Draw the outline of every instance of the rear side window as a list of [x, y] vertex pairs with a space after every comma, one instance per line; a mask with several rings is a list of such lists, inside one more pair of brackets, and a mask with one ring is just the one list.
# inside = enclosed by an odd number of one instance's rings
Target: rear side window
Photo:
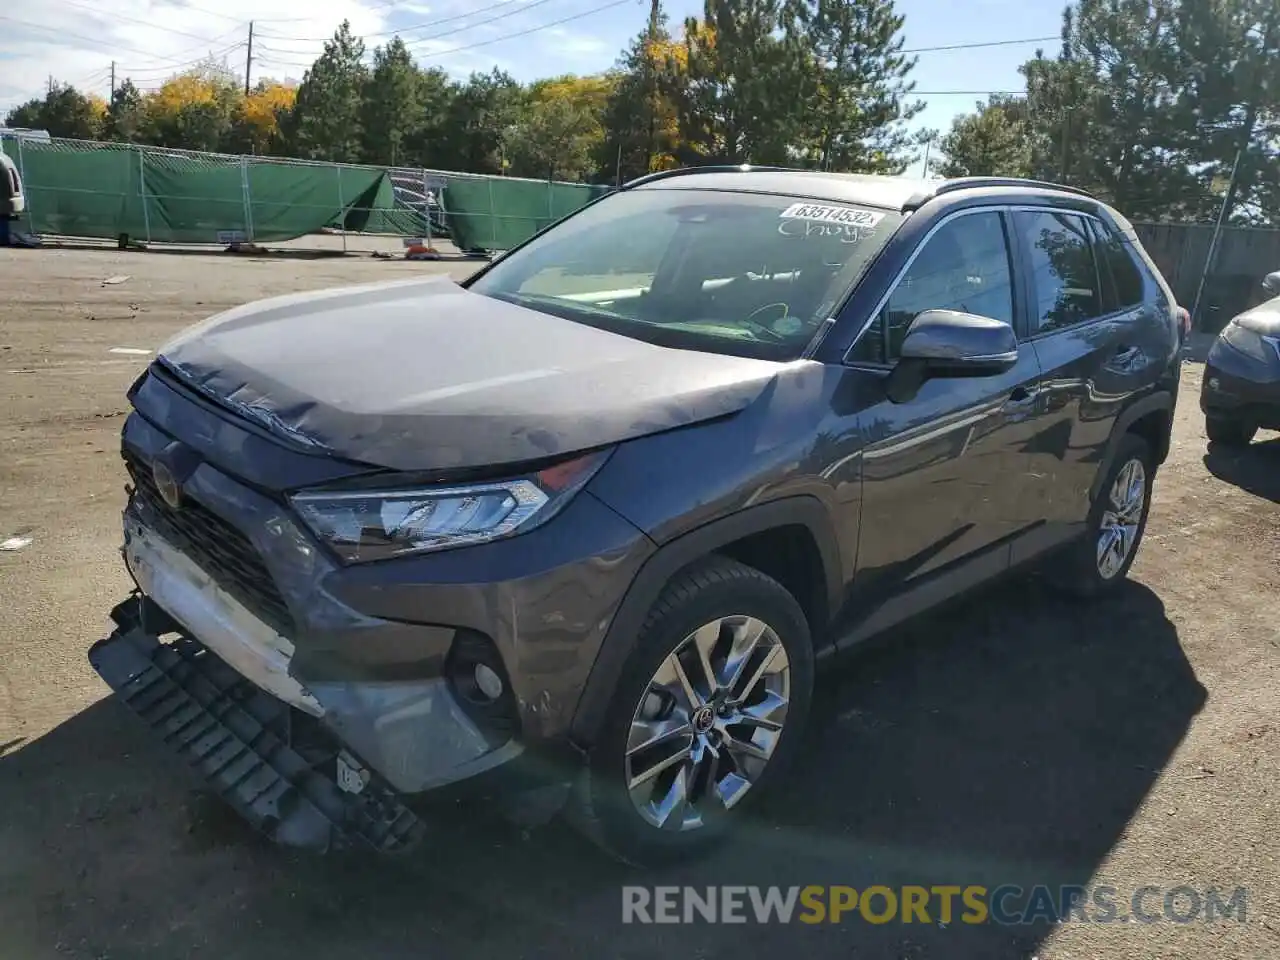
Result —
[[1103, 278], [1103, 313], [1107, 314], [1136, 307], [1144, 301], [1144, 280], [1129, 244], [1124, 241], [1118, 234], [1100, 221], [1092, 221], [1091, 225], [1095, 238], [1096, 252]]
[[896, 361], [909, 327], [919, 314], [929, 309], [946, 309], [981, 315], [1013, 325], [1013, 298], [1009, 251], [1001, 213], [993, 211], [967, 213], [943, 224], [925, 243], [891, 293], [885, 305], [853, 349], [849, 360], [867, 363], [879, 363]]
[[1026, 245], [1031, 266], [1035, 306], [1031, 320], [1034, 332], [1048, 332], [1067, 328], [1102, 316], [1104, 312], [1099, 272], [1094, 255], [1094, 246], [1084, 218], [1071, 214], [1033, 211], [1015, 213], [1019, 234]]

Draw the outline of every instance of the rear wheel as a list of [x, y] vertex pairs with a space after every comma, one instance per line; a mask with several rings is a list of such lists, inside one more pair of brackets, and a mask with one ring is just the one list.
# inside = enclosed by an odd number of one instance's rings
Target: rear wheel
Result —
[[808, 713], [813, 677], [813, 653], [807, 623], [797, 602], [781, 585], [756, 569], [716, 556], [678, 575], [651, 610], [612, 699], [612, 705], [570, 809], [571, 822], [610, 853], [631, 863], [651, 863], [693, 854], [717, 842], [741, 820], [745, 808], [782, 775], [799, 738]]
[[1238, 415], [1233, 416], [1211, 415], [1206, 417], [1206, 432], [1210, 442], [1230, 446], [1245, 446], [1251, 442], [1258, 429], [1257, 425]]
[[1114, 588], [1124, 580], [1135, 558], [1144, 532], [1149, 510], [1155, 466], [1149, 445], [1136, 434], [1127, 434], [1122, 439], [1090, 513], [1086, 535], [1064, 555], [1055, 580], [1066, 591], [1078, 596], [1094, 596]]

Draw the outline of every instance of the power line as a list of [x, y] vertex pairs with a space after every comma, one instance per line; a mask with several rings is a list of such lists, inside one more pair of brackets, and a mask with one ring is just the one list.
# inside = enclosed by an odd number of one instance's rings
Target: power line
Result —
[[[552, 0], [532, 0], [526, 3], [520, 3], [519, 8], [469, 24], [465, 24], [437, 34], [414, 38], [404, 41], [406, 47], [428, 43], [496, 22], [552, 2]], [[486, 8], [442, 19], [434, 23], [443, 23], [471, 16], [486, 9], [508, 6], [517, 0], [505, 0]], [[367, 39], [393, 35], [388, 33], [367, 35], [362, 39]], [[297, 40], [301, 42], [301, 38], [288, 38], [268, 36], [267, 39], [284, 40]], [[431, 25], [431, 23], [424, 23], [407, 29], [417, 29]], [[392, 34], [399, 36], [402, 31], [396, 31]], [[276, 53], [288, 53], [277, 49]], [[331, 38], [324, 38], [324, 42], [328, 42]]]
[[[495, 44], [534, 33], [590, 16], [608, 9], [635, 2], [635, 0], [610, 0], [612, 1], [572, 15], [486, 40], [438, 51], [430, 51], [430, 57], [437, 58]], [[287, 66], [309, 66], [310, 64], [297, 61], [274, 61]], [[428, 42], [438, 38], [432, 37], [411, 41], [415, 43]], [[525, 4], [526, 8], [533, 4]]]
[[[1058, 37], [1020, 37], [1013, 40], [998, 40], [976, 41], [971, 44], [948, 44], [940, 46], [921, 46], [899, 51], [903, 54], [929, 54], [954, 50], [981, 50], [985, 47], [1043, 44]], [[435, 51], [431, 56], [444, 56], [522, 36], [609, 8], [620, 5], [624, 0], [617, 4], [608, 4], [547, 24], [448, 50]], [[431, 36], [410, 38], [404, 46], [421, 45], [499, 20], [549, 2], [551, 0], [533, 0], [510, 13], [488, 18]], [[416, 24], [403, 30], [418, 29], [469, 17], [518, 2], [518, 0], [499, 0], [499, 2], [464, 13]], [[275, 55], [263, 59], [282, 67], [307, 67], [315, 60], [307, 61], [286, 59], [299, 53], [295, 50], [282, 50], [260, 44], [259, 49]], [[994, 90], [941, 90], [920, 93], [920, 96], [1018, 96], [1026, 91]], [[333, 37], [279, 37], [261, 34], [272, 40], [307, 42], [328, 42]], [[373, 37], [398, 36], [404, 31], [392, 31], [383, 33], [369, 33], [365, 38]]]
[[[182, 3], [182, 8], [240, 24], [246, 23], [246, 19], [234, 17], [216, 10], [205, 8], [189, 2]], [[271, 19], [258, 19], [259, 23], [286, 23], [315, 21], [316, 17], [279, 18]], [[399, 0], [384, 0], [388, 3], [399, 2]]]
[[[362, 35], [362, 39], [373, 39], [401, 35], [418, 30], [453, 22], [495, 9], [511, 6], [514, 2], [519, 4], [522, 0], [499, 0], [497, 2], [462, 13], [409, 25], [400, 29]], [[284, 41], [307, 42], [326, 42], [332, 39], [332, 35], [325, 37], [286, 37], [263, 33], [262, 37]], [[523, 4], [515, 13], [536, 5], [536, 3]], [[383, 3], [374, 6], [386, 6], [399, 0], [389, 0], [389, 3]], [[473, 25], [477, 26], [494, 21], [487, 20]]]
[[1049, 42], [1060, 39], [1061, 37], [1052, 36], [966, 43], [900, 50], [899, 53], [906, 54], [960, 50], [965, 50], [1035, 43]]
[[406, 47], [428, 43], [469, 30], [503, 20], [515, 15], [546, 4], [552, 0], [530, 0], [530, 2], [522, 3], [518, 9], [480, 20], [475, 23], [462, 25], [443, 32], [429, 36], [414, 38], [404, 42]]
[[58, 27], [53, 27], [0, 14], [0, 20], [14, 23], [34, 29], [42, 30], [56, 34], [61, 37], [68, 37], [113, 50], [119, 49], [138, 54], [158, 60], [170, 60], [171, 58], [156, 55], [149, 52], [115, 43], [110, 43], [98, 38], [90, 37], [72, 32]]
[[[24, 26], [57, 34], [61, 37], [68, 37], [103, 48], [112, 52], [119, 50], [135, 53], [153, 60], [162, 61], [170, 65], [163, 67], [136, 68], [138, 72], [167, 71], [201, 62], [208, 57], [201, 57], [186, 61], [182, 61], [175, 58], [161, 55], [65, 30], [0, 14], [0, 20], [19, 24]], [[224, 55], [244, 44], [237, 44], [215, 55]]]
[[[217, 41], [203, 35], [199, 35], [174, 28], [167, 27], [153, 21], [130, 17], [122, 14], [113, 12], [109, 14], [111, 19], [131, 22], [139, 24], [161, 31], [198, 40], [202, 42], [213, 43]], [[102, 7], [81, 3], [76, 0], [60, 0], [63, 4], [97, 13], [102, 13]]]
[[1025, 96], [1026, 90], [1018, 91], [947, 90], [933, 91], [920, 91], [912, 90], [906, 96]]
[[118, 66], [118, 70], [126, 76], [135, 76], [139, 74], [165, 74], [172, 75], [174, 71], [183, 67], [196, 66], [206, 62], [211, 59], [219, 60], [245, 47], [245, 43], [242, 41], [216, 51], [210, 50], [207, 54], [171, 65], [160, 67], [140, 67]]

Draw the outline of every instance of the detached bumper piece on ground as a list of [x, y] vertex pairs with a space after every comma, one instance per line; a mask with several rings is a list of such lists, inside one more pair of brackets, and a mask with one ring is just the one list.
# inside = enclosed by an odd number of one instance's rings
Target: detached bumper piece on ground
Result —
[[226, 802], [268, 838], [283, 845], [321, 852], [351, 848], [393, 853], [414, 847], [425, 832], [421, 821], [372, 772], [361, 769], [310, 718], [254, 686], [199, 643], [184, 636], [169, 644], [157, 637], [177, 628], [157, 606], [137, 596], [111, 611], [119, 629], [90, 649], [89, 662], [124, 703], [195, 768]]

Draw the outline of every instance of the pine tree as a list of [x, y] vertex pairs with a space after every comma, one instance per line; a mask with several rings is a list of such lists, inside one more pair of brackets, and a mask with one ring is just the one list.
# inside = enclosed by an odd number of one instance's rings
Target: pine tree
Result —
[[945, 177], [982, 176], [1007, 176], [1026, 177], [1031, 175], [1032, 152], [1030, 139], [1031, 131], [1026, 100], [1022, 97], [992, 96], [987, 102], [978, 104], [976, 112], [955, 118], [950, 132], [940, 139], [939, 148], [943, 155], [934, 166], [935, 171]]
[[596, 162], [602, 179], [625, 181], [676, 164], [672, 155], [676, 130], [675, 109], [665, 92], [671, 88], [673, 79], [665, 75], [677, 62], [671, 36], [666, 26], [667, 18], [659, 2], [654, 1], [648, 27], [633, 40], [618, 62], [612, 93], [604, 110], [605, 136], [597, 152]]
[[[1241, 157], [1233, 188], [1223, 187], [1229, 217], [1245, 222], [1273, 222], [1280, 219], [1276, 192], [1280, 179], [1280, 50], [1280, 7], [1272, 0], [1220, 0], [1213, 4], [1184, 2], [1180, 8], [1179, 43], [1189, 68], [1184, 98], [1184, 114], [1198, 144], [1198, 158], [1205, 164], [1201, 177], [1209, 193], [1215, 185], [1229, 185], [1237, 154]], [[1215, 214], [1219, 197], [1212, 197]]]
[[806, 160], [823, 169], [899, 174], [912, 157], [904, 153], [919, 140], [908, 133], [905, 125], [925, 107], [923, 102], [909, 99], [915, 84], [908, 79], [917, 59], [902, 54], [904, 17], [896, 12], [893, 0], [807, 0], [803, 13], [805, 39], [813, 64], [813, 100], [805, 125], [803, 150]]
[[424, 122], [421, 99], [422, 77], [412, 56], [402, 40], [397, 35], [384, 47], [376, 48], [373, 57], [373, 69], [364, 90], [363, 118], [364, 158], [369, 163], [395, 165], [406, 163], [405, 147]]
[[106, 106], [99, 98], [87, 96], [69, 85], [55, 83], [44, 98], [33, 99], [9, 111], [6, 121], [7, 126], [46, 130], [53, 137], [81, 139], [98, 139], [102, 134], [102, 123], [106, 113]]
[[524, 91], [516, 81], [503, 71], [495, 69], [489, 74], [473, 73], [465, 82], [456, 86], [447, 106], [440, 130], [440, 147], [450, 162], [444, 166], [475, 173], [501, 173], [504, 168], [504, 146], [513, 129], [522, 119], [525, 105]]
[[426, 168], [445, 169], [456, 165], [455, 159], [449, 154], [445, 136], [452, 102], [456, 96], [458, 87], [441, 68], [420, 68], [418, 76], [418, 120], [406, 135], [405, 150], [407, 159]]
[[787, 163], [806, 111], [807, 63], [797, 34], [796, 9], [781, 0], [706, 0], [703, 20], [686, 19], [682, 49], [665, 76], [666, 92], [674, 105], [678, 132], [677, 157], [685, 164]]
[[305, 158], [355, 163], [361, 159], [362, 136], [361, 117], [367, 71], [362, 61], [365, 49], [363, 42], [352, 34], [349, 22], [343, 21], [332, 40], [326, 42], [322, 53], [306, 73], [299, 88], [290, 126], [295, 149]]
[[592, 137], [599, 129], [598, 121], [583, 104], [563, 96], [533, 100], [520, 122], [510, 128], [505, 151], [514, 175], [550, 179], [583, 180], [592, 168]]
[[124, 142], [134, 142], [138, 140], [144, 120], [143, 101], [141, 93], [128, 77], [114, 90], [105, 120], [103, 135], [108, 140]]

